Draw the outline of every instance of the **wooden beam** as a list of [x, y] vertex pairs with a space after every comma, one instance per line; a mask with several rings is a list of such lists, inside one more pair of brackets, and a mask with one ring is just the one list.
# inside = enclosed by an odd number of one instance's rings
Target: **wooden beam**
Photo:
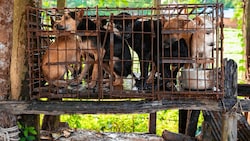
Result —
[[238, 96], [250, 97], [250, 84], [238, 84]]
[[77, 113], [82, 114], [115, 114], [122, 113], [126, 114], [133, 113], [153, 113], [161, 110], [172, 109], [198, 110], [222, 111], [226, 109], [230, 109], [234, 106], [239, 106], [238, 109], [243, 112], [250, 111], [250, 100], [245, 99], [231, 100], [227, 99], [225, 100], [213, 101], [204, 99], [202, 100], [176, 100], [146, 101], [101, 101], [97, 102], [85, 101], [55, 101], [51, 102], [43, 101], [0, 101], [0, 111], [3, 110], [11, 111], [14, 114], [45, 114], [50, 115], [73, 114]]

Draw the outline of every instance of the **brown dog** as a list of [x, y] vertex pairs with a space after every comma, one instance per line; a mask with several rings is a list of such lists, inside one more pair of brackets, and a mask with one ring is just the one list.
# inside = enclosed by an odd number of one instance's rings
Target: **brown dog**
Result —
[[[45, 79], [50, 85], [54, 85], [58, 87], [65, 87], [69, 85], [69, 84], [73, 82], [72, 80], [66, 80], [63, 78], [65, 73], [66, 73], [69, 69], [72, 74], [74, 70], [75, 69], [70, 66], [73, 64], [77, 67], [74, 68], [79, 69], [81, 66], [81, 58], [80, 45], [81, 39], [74, 35], [75, 34], [67, 33], [67, 35], [57, 35], [55, 41], [49, 46], [44, 55], [42, 59], [42, 71]], [[66, 23], [65, 20], [68, 19], [68, 13], [66, 13], [62, 16], [61, 20], [55, 21], [54, 26], [57, 30], [63, 30], [71, 32], [75, 32], [76, 30], [76, 25], [74, 21], [69, 19]], [[80, 80], [81, 78], [77, 79]]]

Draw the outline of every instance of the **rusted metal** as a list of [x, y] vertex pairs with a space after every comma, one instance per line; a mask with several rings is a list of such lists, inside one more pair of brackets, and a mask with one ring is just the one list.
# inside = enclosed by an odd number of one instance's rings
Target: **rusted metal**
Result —
[[[108, 98], [115, 99], [145, 99], [149, 100], [172, 99], [181, 99], [192, 98], [201, 99], [205, 98], [212, 99], [218, 99], [223, 97], [224, 93], [224, 87], [223, 36], [223, 26], [220, 25], [223, 23], [223, 5], [219, 4], [170, 4], [166, 5], [159, 5], [158, 7], [142, 8], [123, 8], [119, 7], [113, 8], [103, 7], [71, 8], [64, 8], [73, 11], [77, 11], [84, 10], [84, 17], [94, 21], [97, 26], [96, 30], [91, 30], [71, 32], [59, 32], [52, 29], [50, 18], [61, 14], [51, 14], [54, 9], [45, 9], [41, 8], [27, 7], [27, 32], [28, 42], [27, 53], [29, 69], [29, 78], [30, 95], [31, 99], [50, 98], [54, 98], [99, 99], [104, 99]], [[103, 46], [103, 42], [99, 42], [101, 32], [109, 32], [110, 36], [104, 40], [110, 42], [110, 54], [109, 67], [111, 74], [106, 75], [103, 66], [102, 58], [100, 56], [98, 61], [84, 60], [80, 63], [83, 68], [87, 64], [92, 64], [97, 63], [99, 68], [97, 84], [95, 88], [91, 89], [86, 87], [91, 79], [90, 74], [86, 75], [87, 78], [79, 81], [82, 83], [75, 85], [69, 85], [63, 88], [53, 86], [49, 86], [43, 75], [41, 67], [42, 58], [51, 43], [55, 42], [57, 35], [64, 36], [72, 35], [98, 38], [96, 43], [98, 55], [101, 54], [99, 48]], [[192, 58], [191, 56], [185, 57], [180, 57], [180, 46], [178, 46], [178, 54], [176, 57], [172, 56], [159, 55], [164, 54], [165, 42], [158, 38], [155, 45], [153, 40], [158, 37], [162, 38], [166, 35], [176, 34], [179, 36], [186, 33], [191, 34], [197, 32], [198, 28], [188, 29], [163, 29], [162, 20], [169, 21], [172, 17], [185, 16], [190, 19], [200, 15], [209, 17], [215, 25], [207, 30], [213, 30], [214, 39], [215, 43], [211, 52], [210, 58]], [[114, 46], [115, 42], [114, 37], [115, 31], [112, 29], [108, 31], [102, 31], [101, 19], [109, 19], [108, 21], [112, 23], [117, 19], [121, 19], [124, 27], [126, 20], [130, 20], [134, 24], [139, 21], [158, 20], [155, 25], [151, 21], [151, 31], [128, 31], [124, 28], [119, 31], [121, 35], [129, 34], [131, 39], [130, 50], [132, 53], [132, 60], [120, 60], [120, 63], [124, 63], [124, 61], [129, 61], [133, 62], [133, 66], [132, 70], [135, 75], [140, 75], [139, 63], [146, 62], [153, 66], [154, 62], [153, 58], [156, 57], [158, 61], [155, 65], [157, 70], [152, 81], [147, 88], [142, 88], [135, 87], [136, 80], [133, 76], [123, 77], [124, 82], [122, 86], [112, 86], [114, 78], [113, 74], [114, 70]], [[213, 88], [200, 90], [190, 89], [182, 89], [180, 75], [174, 76], [172, 69], [176, 67], [181, 67], [181, 63], [188, 64], [196, 63], [203, 64], [209, 64], [209, 68], [214, 70]], [[146, 36], [150, 36], [151, 44], [151, 52], [157, 47], [157, 52], [151, 54], [151, 58], [147, 60], [139, 59], [133, 50], [137, 47], [134, 43], [136, 39], [134, 34], [139, 34], [142, 36], [141, 40], [146, 39]], [[48, 62], [47, 65], [68, 65], [73, 66], [80, 62], [61, 62]], [[163, 76], [164, 68], [160, 71], [160, 67], [167, 64], [170, 65], [170, 77]], [[70, 73], [73, 73], [69, 71], [64, 75], [64, 80], [68, 83], [72, 81]], [[131, 16], [115, 17], [122, 12], [126, 12], [131, 14]], [[129, 44], [122, 35], [122, 46]], [[170, 44], [169, 50], [172, 52], [172, 48]], [[172, 85], [176, 81], [177, 85]], [[105, 86], [108, 82], [110, 86]], [[146, 25], [142, 24], [142, 28]], [[161, 31], [161, 35], [157, 34]], [[143, 50], [141, 53], [145, 53]]]

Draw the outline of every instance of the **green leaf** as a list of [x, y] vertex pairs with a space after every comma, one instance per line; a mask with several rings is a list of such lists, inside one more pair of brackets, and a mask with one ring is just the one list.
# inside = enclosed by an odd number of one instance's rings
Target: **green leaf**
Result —
[[29, 132], [26, 127], [23, 132], [25, 138], [26, 137], [27, 137]]
[[22, 141], [26, 141], [26, 139], [27, 138], [23, 137], [19, 140]]
[[238, 62], [241, 63], [245, 63], [247, 61], [242, 59]]
[[36, 139], [35, 136], [29, 136], [26, 138], [28, 141], [32, 141]]
[[239, 69], [241, 71], [245, 71], [247, 69], [243, 66], [240, 66]]
[[33, 130], [29, 130], [29, 134], [30, 133], [33, 135], [37, 135], [37, 132], [34, 128]]

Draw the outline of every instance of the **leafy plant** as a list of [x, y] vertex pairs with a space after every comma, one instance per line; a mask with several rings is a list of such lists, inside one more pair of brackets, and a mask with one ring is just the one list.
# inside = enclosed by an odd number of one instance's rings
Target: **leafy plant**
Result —
[[29, 126], [25, 126], [18, 122], [18, 126], [20, 130], [19, 137], [20, 137], [20, 141], [32, 141], [36, 140], [37, 131], [36, 131], [35, 127]]

